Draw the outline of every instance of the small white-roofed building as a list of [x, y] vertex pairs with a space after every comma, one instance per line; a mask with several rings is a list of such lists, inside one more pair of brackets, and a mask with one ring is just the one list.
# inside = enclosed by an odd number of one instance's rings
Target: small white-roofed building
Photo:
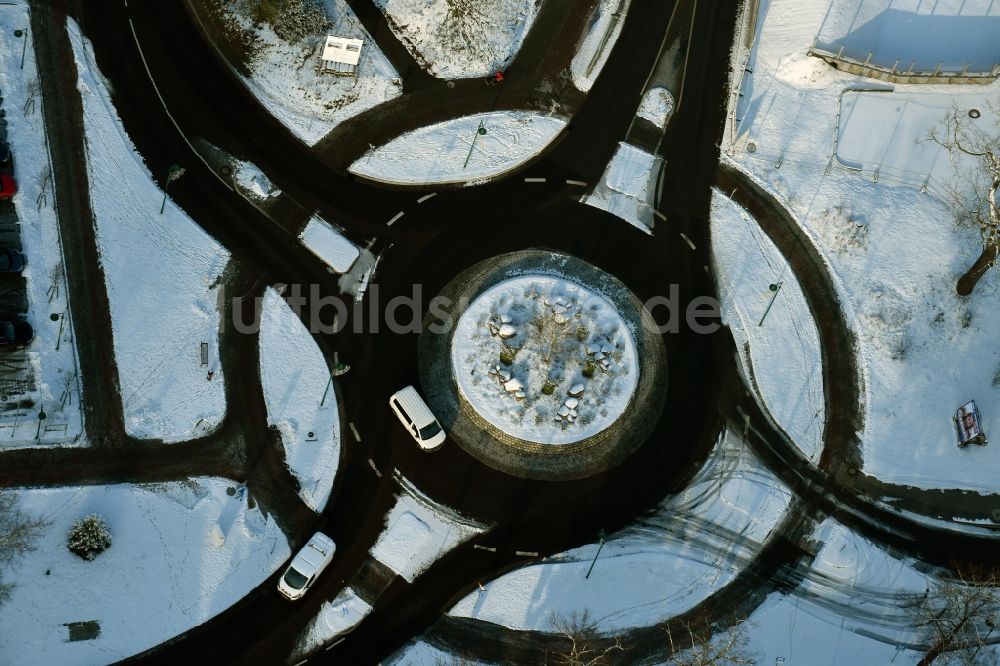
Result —
[[351, 76], [355, 75], [363, 45], [363, 40], [328, 35], [321, 55], [322, 65], [322, 70], [328, 72], [340, 75]]

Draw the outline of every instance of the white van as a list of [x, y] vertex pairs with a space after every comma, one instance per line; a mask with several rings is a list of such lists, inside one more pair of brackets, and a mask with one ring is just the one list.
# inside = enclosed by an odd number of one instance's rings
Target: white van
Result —
[[318, 531], [296, 555], [278, 582], [278, 590], [287, 600], [294, 601], [302, 597], [332, 560], [336, 549], [335, 544], [331, 538]]
[[413, 386], [407, 386], [391, 396], [389, 402], [390, 406], [400, 420], [408, 429], [411, 435], [422, 449], [428, 452], [436, 450], [445, 442], [446, 435], [441, 426], [422, 398], [417, 392]]

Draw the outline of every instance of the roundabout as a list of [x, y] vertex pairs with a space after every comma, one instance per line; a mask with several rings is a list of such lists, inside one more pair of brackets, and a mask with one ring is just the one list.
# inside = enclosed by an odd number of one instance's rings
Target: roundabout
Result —
[[492, 468], [523, 478], [554, 481], [586, 478], [619, 464], [644, 442], [660, 418], [666, 391], [666, 352], [654, 321], [634, 294], [617, 279], [575, 256], [541, 250], [527, 250], [500, 255], [476, 264], [452, 279], [436, 297], [446, 308], [425, 317], [418, 347], [419, 372], [429, 403], [452, 438], [461, 448]]

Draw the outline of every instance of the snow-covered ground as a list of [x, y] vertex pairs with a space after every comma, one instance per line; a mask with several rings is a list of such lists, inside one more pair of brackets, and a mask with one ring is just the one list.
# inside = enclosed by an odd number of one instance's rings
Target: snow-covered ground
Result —
[[664, 129], [674, 109], [674, 97], [665, 87], [655, 87], [648, 90], [641, 100], [637, 115], [649, 121], [659, 128]]
[[350, 167], [349, 172], [372, 179], [397, 184], [476, 183], [501, 175], [520, 166], [544, 150], [566, 126], [566, 120], [520, 111], [479, 114], [446, 121], [409, 132], [367, 153]]
[[[345, 0], [323, 0], [327, 18], [325, 31], [321, 30], [291, 42], [278, 36], [272, 27], [265, 23], [256, 27], [250, 18], [238, 11], [239, 3], [220, 3], [233, 24], [230, 29], [238, 29], [251, 36], [254, 46], [248, 64], [250, 75], [241, 77], [249, 89], [266, 108], [296, 136], [308, 145], [313, 145], [342, 122], [401, 95], [402, 89], [398, 74], [357, 19]], [[327, 33], [343, 37], [363, 39], [364, 43], [355, 77], [344, 77], [318, 71]]]
[[600, 631], [614, 631], [654, 624], [689, 609], [728, 583], [764, 542], [789, 507], [791, 495], [774, 476], [765, 470], [731, 433], [713, 454], [713, 460], [684, 492], [665, 501], [655, 515], [608, 537], [590, 578], [584, 578], [599, 547], [594, 543], [529, 564], [486, 584], [486, 591], [473, 591], [448, 612], [454, 616], [475, 618], [512, 628], [552, 631], [554, 619], [587, 612]]
[[300, 484], [299, 495], [308, 506], [319, 513], [328, 500], [340, 461], [340, 421], [337, 401], [326, 360], [306, 327], [285, 301], [270, 287], [264, 296], [260, 335], [260, 375], [270, 424], [276, 426], [281, 435], [286, 457], [286, 463]]
[[327, 222], [317, 216], [313, 216], [299, 236], [300, 241], [311, 251], [315, 254], [335, 272], [342, 274], [349, 272], [360, 254], [360, 250]]
[[[17, 583], [8, 602], [0, 606], [0, 662], [11, 664], [101, 664], [115, 662], [160, 643], [211, 618], [237, 601], [271, 575], [291, 554], [286, 539], [273, 520], [227, 495], [227, 487], [235, 484], [224, 479], [196, 478], [180, 483], [75, 487], [20, 490], [22, 508], [51, 522], [33, 554], [8, 569], [4, 579]], [[75, 519], [95, 512], [105, 519], [113, 536], [111, 547], [88, 562], [69, 552], [65, 539]], [[68, 622], [99, 622], [99, 637], [90, 640], [68, 642]], [[212, 535], [230, 502], [237, 501], [235, 517], [221, 548]]]
[[526, 36], [537, 13], [540, 0], [508, 0], [433, 2], [425, 0], [374, 0], [375, 4], [384, 12], [393, 31], [417, 61], [436, 77], [447, 79], [458, 79], [489, 75], [506, 68], [513, 60]]
[[385, 518], [385, 528], [370, 552], [371, 556], [410, 582], [452, 549], [486, 530], [486, 526], [461, 516], [452, 510], [436, 503], [421, 493], [408, 481], [397, 474], [401, 490], [397, 497], [397, 501]]
[[260, 168], [250, 162], [234, 159], [234, 167], [233, 178], [236, 185], [241, 189], [243, 194], [259, 201], [265, 201], [279, 196], [282, 192], [267, 177]]
[[[750, 358], [756, 383], [771, 414], [801, 449], [806, 457], [817, 463], [821, 453], [825, 407], [820, 349], [818, 332], [796, 278], [776, 247], [745, 211], [716, 190], [713, 194], [711, 227], [714, 270], [722, 303], [723, 320], [733, 332], [741, 358], [746, 362], [744, 346], [749, 344]], [[781, 284], [776, 296], [768, 287]]]
[[342, 590], [333, 600], [324, 602], [319, 613], [310, 623], [298, 640], [293, 658], [301, 657], [328, 643], [337, 637], [350, 631], [360, 623], [371, 611], [372, 607], [357, 595], [351, 586]]
[[[12, 152], [18, 192], [13, 199], [23, 251], [27, 258], [27, 266], [23, 272], [28, 303], [26, 319], [34, 329], [35, 339], [25, 351], [5, 354], [0, 372], [4, 395], [0, 408], [0, 449], [45, 445], [85, 444], [80, 406], [80, 380], [51, 179], [40, 95], [31, 89], [37, 82], [37, 73], [33, 42], [24, 53], [24, 67], [19, 66], [25, 37], [17, 37], [13, 32], [30, 24], [26, 6], [17, 4], [0, 7], [0, 83], [7, 126], [6, 140]], [[38, 411], [43, 410], [47, 417], [39, 430]]]
[[990, 0], [938, 0], [929, 3], [922, 0], [832, 0], [820, 28], [814, 31], [818, 47], [837, 54], [843, 46], [843, 55], [863, 61], [870, 57], [872, 62], [888, 68], [898, 62], [898, 69], [905, 72], [914, 62], [914, 70], [933, 72], [940, 62], [944, 71], [959, 72], [968, 64], [970, 72], [987, 72], [1000, 63], [1000, 6]]
[[459, 660], [449, 652], [441, 650], [421, 639], [413, 639], [394, 653], [382, 661], [383, 666], [440, 666], [444, 664], [451, 664], [458, 663], [464, 666], [480, 666], [481, 662], [477, 662], [465, 659]]
[[[95, 69], [89, 44], [85, 44], [75, 23], [68, 23], [80, 78], [78, 83], [83, 100], [91, 198], [101, 259], [111, 308], [115, 352], [118, 365], [126, 429], [131, 436], [175, 442], [201, 435], [219, 426], [226, 412], [226, 399], [218, 348], [220, 322], [218, 281], [230, 255], [168, 198], [163, 215], [159, 213], [163, 193], [125, 133], [100, 74]], [[202, 363], [202, 344], [207, 345], [207, 363]]]
[[588, 92], [602, 70], [621, 32], [631, 0], [600, 0], [589, 20], [586, 32], [571, 63], [571, 73], [574, 84], [580, 91]]
[[589, 194], [584, 196], [583, 202], [587, 204], [611, 213], [647, 233], [651, 233], [655, 223], [651, 197], [654, 195], [654, 186], [662, 160], [643, 150], [622, 142], [605, 171], [601, 183]]
[[1000, 352], [995, 342], [1000, 316], [995, 304], [1000, 275], [992, 271], [969, 298], [955, 295], [955, 280], [972, 264], [982, 248], [977, 234], [954, 227], [952, 216], [933, 184], [949, 181], [950, 164], [944, 156], [929, 158], [926, 146], [916, 142], [935, 114], [913, 100], [934, 99], [925, 95], [954, 95], [959, 106], [986, 109], [986, 101], [1000, 96], [1000, 83], [983, 86], [895, 86], [895, 92], [845, 96], [845, 103], [855, 102], [854, 115], [844, 123], [846, 156], [863, 161], [877, 158], [891, 165], [933, 165], [934, 182], [922, 193], [919, 178], [895, 176], [886, 168], [878, 178], [841, 167], [833, 160], [840, 93], [850, 86], [880, 84], [844, 74], [805, 53], [824, 18], [828, 4], [793, 0], [774, 0], [758, 26], [760, 34], [745, 75], [736, 144], [722, 146], [733, 153], [733, 160], [780, 197], [823, 251], [832, 269], [849, 324], [857, 336], [866, 392], [865, 429], [862, 435], [865, 472], [887, 481], [931, 488], [953, 488], [1000, 492], [995, 469], [1000, 463], [1000, 449], [995, 446], [956, 448], [953, 412], [971, 398], [979, 402], [987, 435], [1000, 426]]
[[557, 445], [581, 441], [606, 429], [624, 412], [639, 380], [638, 359], [634, 340], [627, 324], [606, 297], [567, 278], [542, 274], [513, 277], [486, 290], [475, 299], [457, 323], [452, 342], [452, 361], [460, 392], [479, 415], [508, 434], [528, 441]]

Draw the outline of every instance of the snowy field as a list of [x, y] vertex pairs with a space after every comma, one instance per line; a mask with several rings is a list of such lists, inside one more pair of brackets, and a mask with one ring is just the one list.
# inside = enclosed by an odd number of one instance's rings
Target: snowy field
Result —
[[503, 281], [479, 295], [460, 318], [452, 340], [452, 362], [460, 392], [480, 416], [510, 435], [533, 442], [556, 445], [581, 441], [606, 429], [625, 411], [639, 380], [639, 364], [634, 340], [625, 321], [606, 297], [567, 279], [546, 275], [524, 275]]
[[[28, 263], [22, 274], [26, 282], [28, 309], [26, 319], [34, 328], [35, 340], [24, 352], [5, 354], [2, 372], [7, 402], [0, 411], [0, 450], [45, 445], [85, 444], [80, 406], [79, 374], [51, 180], [40, 97], [29, 89], [38, 79], [33, 44], [28, 44], [22, 70], [20, 60], [24, 37], [16, 37], [13, 32], [29, 24], [28, 12], [23, 5], [0, 6], [0, 86], [8, 130], [6, 138], [13, 155], [18, 192], [13, 199], [23, 251]], [[10, 392], [19, 376], [32, 378], [23, 392]], [[40, 408], [48, 417], [39, 431], [37, 416]]]
[[404, 478], [397, 476], [402, 491], [398, 494], [396, 503], [385, 518], [385, 528], [370, 552], [371, 556], [411, 583], [438, 559], [454, 548], [477, 535], [486, 531], [487, 527], [458, 515], [452, 510], [434, 502], [419, 492]]
[[458, 79], [489, 75], [508, 66], [512, 62], [531, 26], [542, 0], [468, 0], [429, 2], [425, 0], [374, 0], [374, 4], [384, 12], [393, 31], [417, 61], [436, 77], [447, 79]]
[[[127, 137], [98, 72], [93, 68], [91, 47], [85, 46], [75, 22], [69, 28], [80, 77], [79, 86], [83, 100], [92, 206], [96, 224], [99, 249], [110, 301], [114, 339], [127, 432], [134, 437], [175, 442], [205, 434], [220, 424], [226, 412], [226, 400], [218, 347], [220, 321], [218, 281], [230, 255], [169, 199], [162, 215], [158, 214], [163, 193]], [[202, 363], [201, 344], [208, 346], [207, 363]]]
[[293, 657], [297, 659], [327, 644], [336, 638], [354, 629], [371, 611], [372, 607], [357, 595], [352, 587], [347, 587], [332, 601], [325, 601], [318, 615], [310, 622], [303, 635], [299, 637]]
[[[350, 167], [350, 172], [374, 180], [399, 184], [475, 183], [501, 175], [522, 165], [543, 151], [566, 126], [566, 120], [523, 112], [508, 111], [480, 114], [443, 122], [409, 132], [369, 152]], [[479, 128], [487, 130], [484, 135]]]
[[589, 20], [585, 34], [571, 63], [571, 73], [574, 84], [581, 91], [588, 92], [603, 68], [620, 35], [631, 0], [600, 0]]
[[[8, 602], [0, 606], [0, 662], [7, 664], [58, 664], [67, 666], [111, 663], [142, 651], [202, 623], [236, 602], [271, 575], [291, 554], [284, 535], [270, 518], [265, 518], [258, 509], [247, 509], [244, 499], [222, 547], [217, 546], [212, 534], [230, 500], [225, 489], [235, 484], [224, 479], [198, 478], [179, 483], [20, 490], [23, 508], [51, 522], [33, 554], [8, 569], [4, 578], [17, 583]], [[91, 513], [102, 515], [112, 532], [113, 545], [90, 562], [80, 558], [66, 548], [66, 538], [73, 521]], [[99, 622], [99, 636], [91, 640], [68, 642], [67, 622]]]
[[765, 470], [733, 435], [729, 434], [713, 454], [712, 460], [683, 494], [666, 499], [655, 515], [608, 537], [589, 580], [585, 576], [599, 545], [591, 544], [526, 565], [487, 584], [485, 593], [475, 589], [448, 613], [456, 617], [471, 617], [517, 629], [553, 630], [553, 619], [587, 611], [599, 631], [615, 631], [654, 624], [689, 609], [727, 584], [760, 548], [789, 507], [791, 495], [774, 476]]
[[261, 320], [260, 343], [260, 376], [268, 413], [268, 423], [278, 428], [284, 446], [286, 464], [299, 482], [299, 495], [309, 507], [318, 512], [326, 505], [340, 461], [340, 421], [337, 401], [326, 360], [306, 327], [285, 301], [270, 287], [264, 297]]
[[674, 108], [674, 97], [665, 87], [653, 87], [646, 92], [641, 101], [637, 116], [648, 120], [661, 130], [665, 128]]
[[360, 255], [359, 249], [328, 223], [317, 216], [313, 216], [299, 236], [300, 241], [335, 272], [341, 274], [348, 273]]
[[[221, 3], [224, 12], [235, 25], [230, 27], [251, 35], [255, 45], [248, 65], [251, 75], [241, 77], [254, 96], [297, 137], [312, 146], [342, 122], [401, 95], [402, 89], [397, 73], [359, 22], [345, 0], [323, 0], [326, 14], [325, 31], [318, 26], [314, 33], [291, 41], [278, 36], [272, 26], [265, 23], [257, 26], [233, 4]], [[356, 77], [343, 77], [317, 71], [327, 33], [343, 37], [358, 38], [364, 41]]]
[[[822, 439], [825, 407], [820, 349], [818, 332], [796, 278], [778, 250], [748, 214], [716, 189], [713, 193], [711, 229], [714, 268], [722, 302], [723, 321], [733, 332], [741, 359], [746, 363], [745, 345], [749, 344], [750, 358], [757, 386], [770, 413], [812, 462], [818, 462], [823, 446]], [[768, 286], [779, 283], [781, 287], [775, 296]], [[773, 297], [773, 305], [763, 318]]]
[[[1000, 463], [1000, 449], [996, 446], [957, 448], [952, 414], [970, 398], [979, 403], [988, 437], [1000, 424], [1000, 356], [995, 332], [1000, 326], [1000, 310], [995, 305], [1000, 275], [992, 271], [969, 298], [957, 297], [954, 283], [981, 252], [978, 234], [955, 228], [950, 211], [932, 188], [921, 193], [919, 184], [886, 176], [877, 180], [831, 163], [839, 94], [858, 80], [804, 54], [824, 17], [826, 5], [795, 0], [774, 1], [759, 26], [761, 37], [747, 64], [752, 71], [743, 82], [744, 99], [735, 116], [740, 119], [735, 145], [725, 146], [735, 161], [781, 199], [822, 249], [831, 266], [848, 321], [857, 336], [866, 392], [865, 429], [862, 435], [865, 472], [886, 481], [929, 488], [951, 488], [1000, 492], [996, 471]], [[985, 86], [895, 86], [901, 108], [918, 94], [957, 95], [961, 105], [986, 109], [985, 101], [1000, 97], [1000, 83]], [[916, 142], [923, 123], [901, 123], [883, 153], [895, 164], [926, 164], [925, 147]], [[896, 120], [920, 109], [910, 104], [914, 110], [884, 113], [879, 125], [894, 133]], [[948, 160], [941, 156], [934, 164], [939, 179], [948, 182]], [[861, 148], [865, 141], [860, 134], [850, 143]]]
[[871, 55], [872, 62], [890, 68], [899, 59], [898, 69], [905, 71], [914, 62], [914, 71], [934, 71], [940, 61], [943, 71], [959, 72], [968, 63], [970, 72], [987, 72], [1000, 63], [1000, 6], [994, 0], [936, 0], [930, 3], [923, 0], [832, 0], [821, 27], [815, 34], [819, 48], [835, 53], [843, 46], [845, 56], [864, 61]]
[[601, 183], [589, 194], [583, 197], [584, 203], [609, 212], [647, 233], [651, 234], [654, 224], [654, 216], [651, 197], [654, 191], [655, 182], [662, 160], [645, 151], [623, 142], [619, 146], [604, 174]]

